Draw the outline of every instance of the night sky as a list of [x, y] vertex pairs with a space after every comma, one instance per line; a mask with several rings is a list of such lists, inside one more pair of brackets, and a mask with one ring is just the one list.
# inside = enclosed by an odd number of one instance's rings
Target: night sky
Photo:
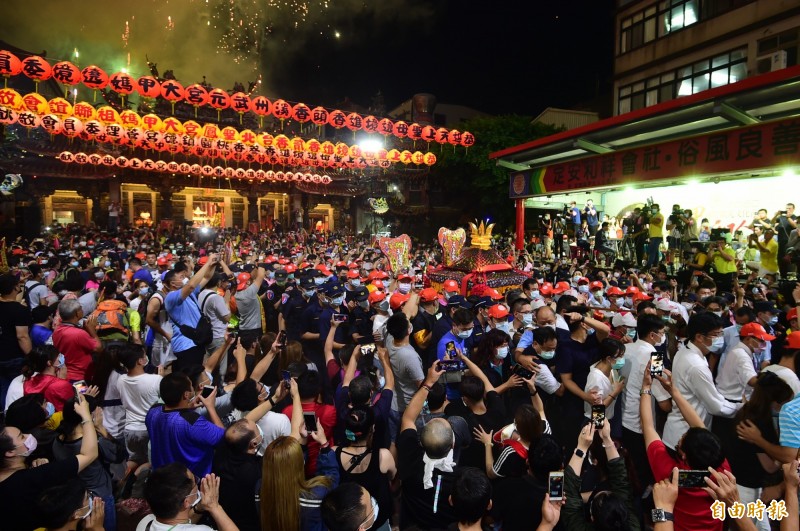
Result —
[[[247, 82], [263, 75], [262, 95], [329, 107], [347, 98], [366, 106], [380, 90], [389, 109], [418, 92], [432, 92], [440, 103], [462, 104], [492, 114], [513, 113], [535, 115], [547, 106], [591, 108], [593, 103], [610, 99], [613, 44], [613, 0], [521, 1], [503, 3], [445, 0], [146, 0], [124, 5], [106, 0], [84, 0], [67, 5], [60, 0], [42, 0], [31, 10], [29, 0], [4, 0], [0, 5], [0, 39], [33, 52], [47, 51], [49, 60], [73, 60], [75, 48], [80, 50], [79, 66], [94, 63], [112, 73], [125, 67], [132, 75], [147, 75], [145, 56], [158, 63], [160, 71], [171, 68], [184, 85], [201, 81], [204, 75], [211, 84], [229, 89], [235, 81]], [[261, 33], [254, 38], [246, 32]]]

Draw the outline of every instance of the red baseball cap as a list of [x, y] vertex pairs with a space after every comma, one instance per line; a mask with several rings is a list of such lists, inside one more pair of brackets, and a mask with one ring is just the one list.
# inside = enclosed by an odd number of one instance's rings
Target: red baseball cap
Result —
[[403, 273], [398, 276], [397, 281], [400, 282], [409, 282], [413, 280], [413, 277], [412, 277], [406, 273]]
[[649, 296], [645, 293], [637, 291], [637, 292], [632, 295], [632, 299], [635, 301], [647, 300], [651, 300], [653, 297]]
[[552, 294], [554, 289], [552, 284], [549, 282], [545, 282], [540, 285], [539, 291], [541, 295], [543, 295], [548, 296]]
[[284, 269], [285, 270], [287, 274], [295, 273], [297, 269], [297, 267], [293, 264], [290, 263], [289, 265], [288, 263]]
[[385, 292], [378, 290], [371, 292], [368, 298], [368, 302], [371, 304], [382, 301], [386, 298], [386, 296]]
[[787, 321], [790, 321], [798, 318], [798, 312], [796, 307], [794, 307], [788, 311], [786, 317]]
[[630, 286], [625, 290], [625, 295], [633, 295], [640, 292], [639, 288], [635, 286]]
[[348, 270], [347, 277], [349, 279], [355, 279], [360, 278], [359, 272], [355, 269]]
[[439, 296], [435, 289], [431, 288], [425, 288], [420, 292], [419, 297], [421, 302], [431, 302], [436, 300]]
[[590, 290], [602, 290], [604, 289], [604, 285], [602, 282], [598, 281], [594, 281], [590, 283]]
[[247, 286], [247, 281], [250, 280], [251, 276], [249, 273], [243, 272], [238, 274], [236, 278], [237, 282], [237, 291], [244, 290]]
[[484, 296], [487, 296], [491, 298], [496, 301], [501, 300], [505, 297], [494, 288], [489, 288], [484, 291]]
[[381, 290], [382, 290], [386, 287], [385, 286], [382, 280], [375, 279], [377, 280], [372, 281], [372, 285]]
[[509, 316], [509, 311], [508, 307], [502, 304], [498, 304], [491, 306], [488, 310], [488, 316], [495, 319], [503, 319]]
[[580, 277], [578, 281], [578, 284], [589, 284], [590, 280], [586, 277]]
[[752, 322], [742, 326], [742, 328], [739, 333], [740, 337], [754, 337], [760, 340], [765, 341], [771, 341], [777, 338], [776, 337], [767, 333], [763, 326], [756, 322]]
[[167, 258], [163, 257], [157, 259], [157, 265], [160, 266], [164, 266], [168, 265], [168, 261]]
[[625, 293], [620, 288], [616, 286], [612, 286], [607, 290], [606, 295], [611, 296], [623, 296]]
[[459, 292], [460, 294], [460, 289], [459, 285], [456, 280], [451, 279], [447, 279], [444, 283], [443, 287], [445, 291], [450, 292]]
[[571, 289], [570, 284], [564, 281], [559, 281], [561, 282], [557, 282], [552, 291], [555, 294], [560, 294]]
[[393, 311], [398, 310], [405, 302], [409, 300], [411, 294], [403, 294], [399, 292], [396, 292], [390, 296], [390, 306]]

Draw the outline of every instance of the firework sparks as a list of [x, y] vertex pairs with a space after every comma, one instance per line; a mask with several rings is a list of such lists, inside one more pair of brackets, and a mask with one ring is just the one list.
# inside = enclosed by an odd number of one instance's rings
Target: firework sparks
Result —
[[129, 23], [127, 20], [125, 23], [125, 28], [122, 34], [123, 48], [127, 48], [130, 35], [130, 30]]
[[167, 30], [173, 30], [174, 28], [174, 23], [171, 16], [168, 16], [168, 19], [166, 27]]

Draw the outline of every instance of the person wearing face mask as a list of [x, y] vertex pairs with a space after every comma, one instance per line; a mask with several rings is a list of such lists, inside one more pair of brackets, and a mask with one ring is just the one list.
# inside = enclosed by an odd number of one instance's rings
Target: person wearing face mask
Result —
[[513, 321], [511, 323], [512, 331], [516, 340], [520, 342], [520, 338], [525, 335], [524, 331], [533, 327], [534, 318], [534, 314], [531, 303], [528, 300], [521, 298], [512, 303], [511, 309], [514, 317]]
[[[113, 492], [112, 478], [109, 470], [111, 465], [123, 462], [127, 454], [124, 443], [111, 437], [103, 425], [103, 416], [97, 414], [93, 415], [94, 424], [83, 424], [80, 416], [75, 409], [75, 399], [73, 398], [66, 402], [63, 412], [63, 419], [58, 429], [59, 434], [53, 445], [53, 455], [56, 461], [67, 460], [71, 459], [80, 452], [81, 441], [87, 431], [98, 431], [99, 459], [93, 463], [78, 475], [84, 487], [102, 500], [107, 507], [111, 508], [116, 507]], [[104, 528], [108, 530], [116, 530], [116, 510], [108, 510], [104, 516]], [[92, 414], [96, 410], [97, 402], [93, 396], [86, 396], [85, 400], [89, 403]]]
[[354, 291], [358, 288], [362, 286], [362, 281], [358, 269], [352, 269], [347, 271], [346, 275], [346, 279], [345, 289], [348, 295], [348, 300], [350, 300], [350, 293]]
[[144, 370], [148, 363], [147, 355], [143, 348], [133, 345], [129, 345], [119, 351], [118, 356], [119, 361], [126, 370], [126, 374], [119, 376], [117, 383], [117, 389], [123, 406], [125, 410], [124, 437], [129, 456], [127, 466], [126, 475], [134, 471], [140, 466], [148, 462], [148, 446], [150, 439], [145, 423], [145, 419], [150, 407], [160, 399], [160, 384], [163, 377], [157, 374], [147, 374]]
[[264, 435], [259, 425], [247, 418], [240, 418], [226, 429], [224, 443], [218, 447], [215, 453], [212, 471], [220, 480], [219, 503], [240, 531], [261, 531], [257, 506], [253, 501], [253, 494], [261, 480], [262, 469], [261, 460], [265, 448]]
[[304, 327], [303, 314], [309, 306], [319, 307], [316, 285], [312, 277], [305, 275], [300, 278], [297, 287], [286, 291], [282, 297], [283, 301], [280, 308], [279, 323], [279, 329], [286, 330], [287, 340], [292, 341], [300, 341], [305, 331]]
[[[774, 326], [778, 324], [778, 311], [774, 304], [770, 301], [759, 301], [754, 304], [753, 309], [756, 315], [756, 322], [762, 325], [765, 330], [771, 335], [775, 335], [775, 330]], [[763, 351], [756, 357], [756, 361], [760, 370], [770, 365], [772, 358], [772, 342], [768, 341]]]
[[146, 281], [138, 280], [133, 283], [134, 288], [131, 292], [129, 302], [129, 308], [133, 311], [139, 311], [140, 306], [147, 298], [151, 292], [151, 287]]
[[153, 512], [141, 520], [137, 526], [135, 531], [209, 531], [211, 527], [192, 523], [199, 520], [201, 513], [208, 513], [213, 519], [217, 529], [221, 531], [234, 531], [238, 528], [219, 503], [220, 491], [220, 479], [213, 474], [204, 475], [199, 482], [195, 476], [185, 465], [175, 462], [153, 471], [145, 484], [144, 497]]
[[445, 301], [449, 301], [451, 297], [459, 295], [461, 292], [458, 282], [451, 279], [449, 279], [444, 282], [443, 287], [443, 294]]
[[350, 339], [357, 344], [370, 343], [374, 341], [372, 334], [372, 316], [376, 314], [371, 310], [369, 299], [370, 293], [366, 287], [362, 286], [347, 295], [352, 297], [353, 308], [350, 311], [350, 324], [348, 332]]
[[[768, 334], [764, 328], [758, 323], [750, 323], [743, 326], [739, 333], [739, 343], [728, 350], [724, 363], [720, 365], [716, 381], [718, 390], [727, 401], [734, 402], [741, 402], [744, 398], [749, 399], [751, 395], [760, 371], [756, 355], [764, 350], [768, 341], [774, 340], [775, 336]], [[719, 417], [714, 419], [713, 430], [719, 435], [730, 430], [730, 418]]]
[[608, 309], [611, 305], [610, 301], [604, 296], [605, 285], [600, 281], [597, 280], [590, 283], [588, 287], [589, 292], [588, 305], [593, 308], [600, 309]]
[[[230, 301], [231, 295], [231, 284], [226, 273], [213, 273], [203, 289], [198, 296], [198, 304], [204, 316], [210, 321], [212, 329], [212, 341], [205, 348], [206, 356], [210, 356], [218, 347], [224, 343], [227, 330], [227, 326], [231, 319]], [[219, 368], [223, 375], [227, 367], [227, 360], [225, 359], [223, 365]], [[219, 292], [224, 289], [223, 294]]]
[[[584, 389], [586, 393], [596, 392], [600, 399], [600, 403], [606, 408], [605, 421], [610, 422], [614, 416], [616, 400], [624, 391], [626, 380], [619, 375], [625, 364], [625, 347], [619, 340], [607, 338], [601, 342], [598, 357], [590, 369]], [[591, 419], [592, 404], [584, 402], [584, 419]]]
[[[71, 459], [43, 464], [30, 468], [26, 465], [26, 458], [36, 450], [38, 442], [32, 435], [23, 433], [16, 427], [0, 425], [0, 450], [2, 457], [0, 464], [0, 499], [5, 508], [3, 526], [9, 529], [34, 529], [43, 526], [42, 515], [36, 509], [36, 500], [47, 488], [64, 483], [74, 478], [98, 458], [98, 444], [96, 430], [87, 430], [81, 442], [80, 453]], [[80, 394], [75, 409], [85, 425], [93, 423], [88, 403]]]
[[21, 373], [25, 379], [23, 383], [23, 391], [26, 395], [36, 393], [42, 393], [46, 400], [54, 406], [54, 411], [62, 411], [65, 402], [74, 396], [74, 388], [66, 379], [67, 374], [65, 358], [51, 344], [41, 347], [35, 347], [26, 357], [26, 361]]
[[378, 526], [378, 518], [389, 517], [379, 509], [378, 502], [367, 489], [357, 483], [349, 482], [342, 482], [339, 486], [328, 493], [322, 503], [322, 517], [326, 527], [330, 531], [367, 531], [371, 529], [378, 531], [390, 531], [387, 519], [383, 525]]
[[633, 343], [636, 339], [636, 330], [637, 322], [632, 313], [629, 312], [625, 313], [615, 313], [612, 318], [611, 323], [611, 330], [610, 337], [619, 341], [624, 344], [628, 344]]
[[[238, 274], [235, 298], [239, 316], [239, 335], [246, 346], [258, 341], [263, 334], [265, 323], [264, 311], [259, 292], [266, 276], [265, 268], [258, 266], [251, 275], [243, 272]], [[223, 338], [213, 334], [217, 344], [221, 343]], [[202, 304], [207, 299], [201, 298], [202, 292], [198, 298], [198, 304]], [[205, 346], [208, 354], [209, 345]], [[221, 329], [220, 322], [217, 326]]]
[[508, 307], [503, 304], [496, 304], [489, 307], [487, 313], [487, 324], [485, 329], [487, 333], [494, 329], [502, 331], [511, 338], [513, 334], [511, 327], [511, 322], [509, 322], [508, 317], [510, 315]]
[[418, 310], [415, 316], [411, 320], [413, 328], [410, 342], [422, 359], [425, 366], [430, 366], [436, 358], [436, 350], [437, 344], [433, 340], [434, 331], [437, 321], [441, 316], [439, 312], [439, 301], [440, 295], [432, 288], [425, 288], [419, 294]]
[[86, 531], [100, 531], [117, 529], [115, 520], [111, 520], [110, 524], [103, 521], [116, 511], [111, 505], [106, 511], [106, 505], [101, 497], [94, 497], [92, 492], [85, 487], [82, 481], [74, 479], [60, 485], [50, 487], [41, 494], [37, 500], [36, 507], [48, 531], [52, 530], [65, 531], [79, 529]]
[[443, 336], [452, 330], [453, 326], [453, 314], [459, 309], [471, 309], [472, 305], [461, 295], [453, 295], [448, 299], [446, 308], [442, 312], [441, 318], [435, 324], [433, 335], [433, 340], [437, 346]]
[[537, 280], [533, 278], [528, 278], [523, 282], [522, 287], [523, 294], [526, 298], [532, 302], [542, 298], [539, 289], [539, 284]]
[[660, 259], [660, 247], [663, 241], [664, 223], [664, 216], [660, 213], [658, 204], [651, 205], [651, 213], [649, 219], [649, 240], [647, 246], [648, 251], [647, 268], [652, 267], [658, 264]]
[[[673, 362], [672, 376], [674, 385], [692, 406], [708, 428], [710, 427], [712, 416], [732, 418], [743, 404], [729, 401], [722, 395], [714, 385], [712, 375], [706, 358], [710, 352], [717, 352], [723, 347], [722, 324], [718, 317], [708, 312], [693, 315], [687, 327], [687, 340], [681, 344]], [[689, 427], [678, 409], [673, 407], [669, 414], [664, 430], [664, 443], [669, 447], [674, 449], [682, 435]]]

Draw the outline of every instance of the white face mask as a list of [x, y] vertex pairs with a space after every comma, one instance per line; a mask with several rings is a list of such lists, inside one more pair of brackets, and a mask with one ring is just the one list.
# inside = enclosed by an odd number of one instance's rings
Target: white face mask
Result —
[[351, 285], [355, 287], [357, 287], [361, 286], [361, 280], [359, 279], [351, 279], [350, 282]]
[[189, 280], [188, 278], [184, 277], [182, 281], [183, 286], [184, 285], [188, 284]]
[[496, 349], [496, 358], [500, 359], [504, 359], [507, 357], [509, 348], [507, 347], [509, 346], [501, 346]]
[[411, 284], [409, 283], [399, 283], [398, 286], [398, 291], [403, 294], [406, 294], [410, 292], [411, 288]]
[[587, 285], [579, 285], [578, 287], [578, 291], [581, 293], [588, 293], [589, 291], [589, 286]]
[[531, 314], [523, 314], [522, 317], [522, 321], [525, 325], [529, 325], [532, 324], [533, 320], [533, 315]]
[[627, 297], [623, 300], [625, 300], [625, 305], [626, 307], [631, 308], [633, 307], [633, 298], [631, 297]]
[[508, 334], [510, 332], [511, 324], [511, 323], [507, 321], [503, 321], [497, 323], [495, 328], [504, 332]]
[[530, 297], [531, 299], [535, 299], [539, 298], [540, 294], [541, 293], [537, 290], [534, 290], [530, 292]]

